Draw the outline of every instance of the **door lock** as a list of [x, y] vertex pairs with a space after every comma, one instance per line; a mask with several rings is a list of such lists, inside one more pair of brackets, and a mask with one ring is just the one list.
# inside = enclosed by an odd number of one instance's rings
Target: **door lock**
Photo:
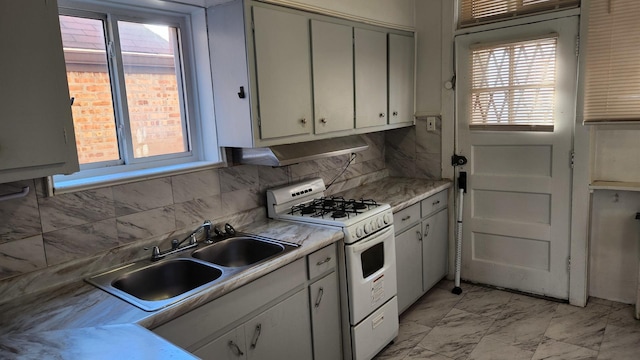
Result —
[[460, 155], [454, 154], [451, 159], [452, 166], [461, 166], [467, 164], [468, 161], [466, 157], [462, 155]]

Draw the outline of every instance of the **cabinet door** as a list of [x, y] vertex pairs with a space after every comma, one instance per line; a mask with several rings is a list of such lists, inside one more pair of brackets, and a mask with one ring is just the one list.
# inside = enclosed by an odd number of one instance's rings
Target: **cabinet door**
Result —
[[423, 231], [423, 272], [423, 286], [425, 292], [432, 287], [447, 274], [448, 244], [448, 210], [444, 209], [422, 221]]
[[304, 134], [310, 134], [313, 126], [312, 121], [311, 78], [309, 28], [309, 19], [301, 15], [254, 6], [253, 10], [255, 51], [259, 104], [260, 130], [262, 139]]
[[339, 291], [336, 272], [335, 271], [310, 285], [309, 289], [313, 339], [313, 346], [314, 360], [335, 360], [342, 359], [342, 345], [339, 298]]
[[353, 44], [352, 27], [338, 24], [312, 20], [311, 24], [312, 42], [314, 107], [315, 121], [315, 133], [323, 133], [352, 129], [354, 128], [353, 61]]
[[237, 360], [246, 359], [246, 351], [244, 326], [240, 326], [193, 352], [197, 356], [205, 360], [209, 359], [216, 360]]
[[423, 294], [422, 277], [423, 272], [422, 265], [422, 243], [421, 224], [419, 223], [395, 237], [396, 248], [397, 286], [398, 309], [401, 312], [405, 310]]
[[414, 113], [414, 37], [395, 34], [389, 34], [389, 124], [408, 122], [413, 122]]
[[[69, 173], [78, 170], [78, 165], [69, 96], [56, 1], [0, 1], [0, 47], [5, 54], [0, 60], [0, 183], [60, 173]], [[34, 167], [53, 166], [54, 171], [34, 172]], [[23, 175], [5, 170], [26, 168]]]
[[387, 124], [387, 42], [386, 33], [370, 30], [354, 28], [354, 37], [355, 75], [356, 127], [360, 128], [383, 125]]
[[245, 324], [245, 331], [248, 359], [253, 360], [311, 359], [312, 359], [311, 334], [310, 316], [308, 310], [308, 301], [306, 289], [304, 289], [252, 319]]

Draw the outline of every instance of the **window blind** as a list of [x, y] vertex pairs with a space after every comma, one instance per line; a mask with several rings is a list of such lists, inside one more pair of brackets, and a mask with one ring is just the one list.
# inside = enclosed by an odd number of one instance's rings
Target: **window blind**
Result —
[[508, 18], [513, 18], [537, 13], [553, 11], [561, 9], [570, 8], [579, 6], [580, 0], [461, 0], [459, 8], [459, 27], [465, 27]]
[[640, 0], [590, 0], [586, 54], [584, 108], [584, 123], [591, 123], [640, 121]]
[[544, 37], [500, 44], [486, 44], [471, 46], [471, 86], [470, 127], [478, 129], [489, 126], [494, 127], [502, 125], [519, 126], [546, 126], [552, 129], [553, 124], [556, 80], [556, 56], [557, 34], [552, 34]]

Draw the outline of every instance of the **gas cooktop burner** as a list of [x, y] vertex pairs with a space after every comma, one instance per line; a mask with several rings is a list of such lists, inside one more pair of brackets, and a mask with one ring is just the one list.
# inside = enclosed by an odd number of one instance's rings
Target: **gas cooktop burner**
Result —
[[301, 213], [304, 215], [311, 214], [315, 212], [315, 208], [311, 206], [307, 206], [302, 208]]
[[328, 218], [335, 219], [350, 218], [358, 215], [378, 206], [374, 200], [366, 199], [354, 200], [356, 199], [345, 199], [342, 197], [322, 197], [303, 204], [293, 206], [289, 212], [290, 215], [315, 217], [320, 218]]
[[333, 218], [337, 218], [335, 219], [342, 218], [343, 218], [347, 216], [347, 213], [344, 211], [334, 211], [331, 216]]

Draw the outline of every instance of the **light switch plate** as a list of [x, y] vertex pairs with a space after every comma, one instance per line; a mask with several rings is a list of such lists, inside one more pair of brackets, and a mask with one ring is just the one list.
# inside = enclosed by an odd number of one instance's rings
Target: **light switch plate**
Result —
[[436, 117], [427, 117], [427, 131], [434, 132], [436, 131]]

